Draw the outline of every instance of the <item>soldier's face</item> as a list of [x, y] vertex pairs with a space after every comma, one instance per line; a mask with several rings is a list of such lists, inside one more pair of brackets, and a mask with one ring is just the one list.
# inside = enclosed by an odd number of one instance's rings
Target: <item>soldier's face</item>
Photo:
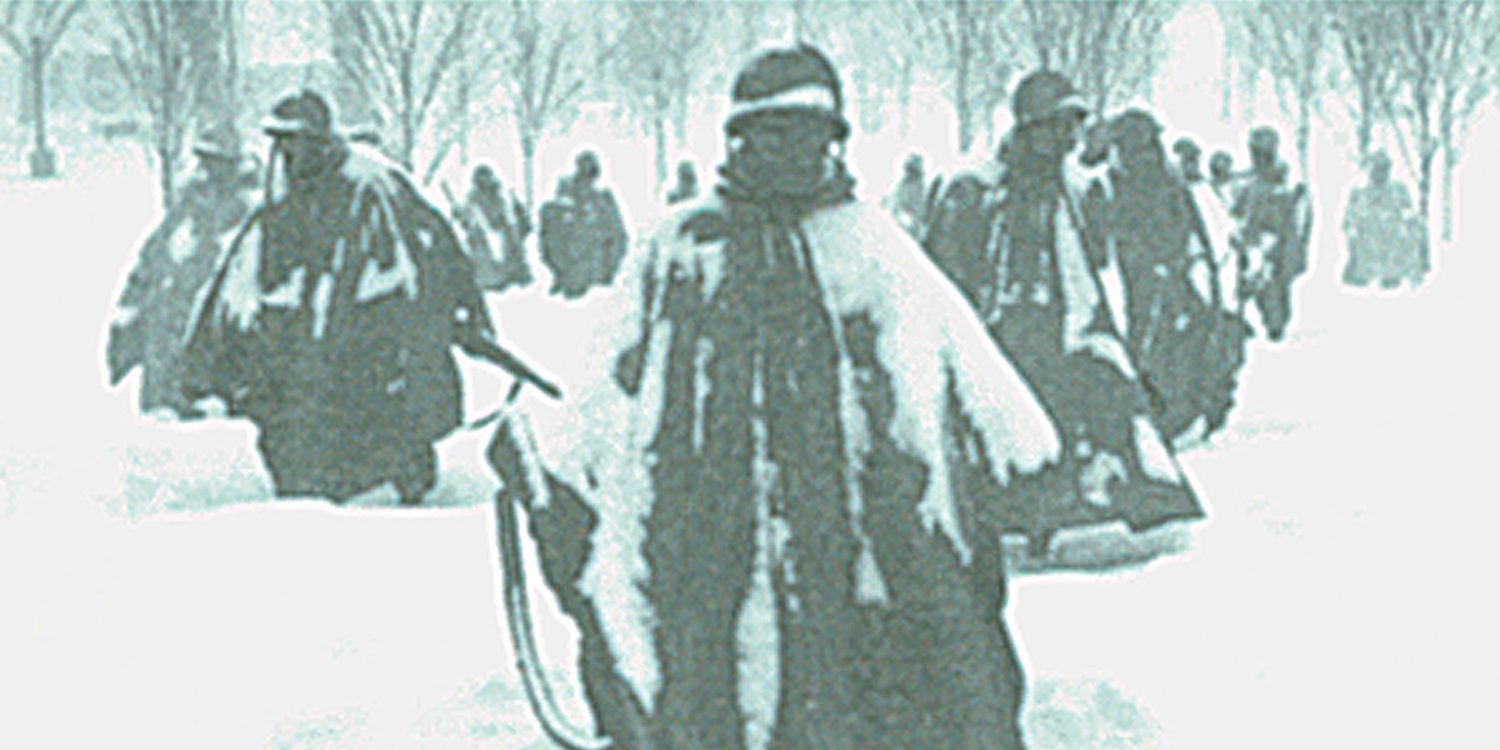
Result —
[[211, 182], [227, 182], [234, 177], [236, 164], [234, 160], [216, 157], [208, 157], [200, 160], [200, 169]]
[[736, 149], [736, 157], [757, 186], [775, 193], [797, 194], [809, 192], [818, 186], [827, 175], [829, 148], [834, 139], [834, 126], [824, 117], [813, 113], [794, 111], [771, 111], [756, 115], [742, 127], [740, 143]]
[[1086, 118], [1082, 113], [1070, 111], [1034, 123], [1028, 126], [1029, 131], [1028, 138], [1038, 154], [1045, 156], [1048, 160], [1060, 162], [1079, 146], [1082, 140]]
[[324, 144], [320, 139], [303, 134], [288, 134], [277, 137], [276, 146], [284, 156], [288, 176], [294, 179], [304, 179], [317, 173], [322, 167]]

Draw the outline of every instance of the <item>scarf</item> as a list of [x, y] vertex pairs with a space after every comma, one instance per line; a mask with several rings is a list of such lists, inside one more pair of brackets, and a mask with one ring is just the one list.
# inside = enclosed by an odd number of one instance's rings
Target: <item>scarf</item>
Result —
[[[847, 673], [854, 659], [828, 644], [854, 644], [829, 634], [851, 627], [847, 609], [854, 596], [850, 574], [858, 552], [848, 500], [851, 482], [840, 415], [840, 358], [844, 356], [838, 321], [829, 309], [801, 223], [811, 211], [852, 198], [852, 181], [840, 165], [831, 162], [827, 179], [806, 195], [766, 194], [732, 160], [721, 169], [725, 210], [715, 230], [726, 243], [724, 279], [698, 313], [673, 319], [663, 406], [652, 444], [655, 499], [647, 548], [660, 627], [663, 687], [656, 713], [684, 747], [735, 747], [744, 741], [739, 728], [747, 721], [749, 737], [767, 739], [775, 726], [824, 727], [830, 748], [852, 736], [845, 725], [854, 715]], [[738, 695], [733, 704], [712, 699]]]

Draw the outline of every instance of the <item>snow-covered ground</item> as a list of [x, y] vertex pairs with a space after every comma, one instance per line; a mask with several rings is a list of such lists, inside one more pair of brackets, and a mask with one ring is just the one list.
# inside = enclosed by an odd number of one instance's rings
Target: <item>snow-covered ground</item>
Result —
[[[522, 698], [502, 621], [483, 433], [468, 431], [442, 444], [443, 479], [429, 508], [405, 511], [381, 493], [339, 510], [318, 502], [273, 502], [244, 423], [165, 424], [135, 415], [135, 377], [113, 392], [104, 386], [102, 334], [123, 272], [158, 211], [153, 182], [135, 150], [119, 144], [64, 151], [65, 181], [35, 185], [0, 166], [0, 217], [9, 253], [0, 293], [5, 358], [0, 431], [0, 748], [546, 748]], [[1419, 292], [1349, 292], [1335, 282], [1343, 251], [1334, 228], [1351, 178], [1343, 140], [1319, 136], [1320, 235], [1312, 274], [1301, 282], [1290, 341], [1255, 345], [1238, 408], [1225, 435], [1183, 460], [1211, 511], [1190, 553], [1118, 574], [1027, 577], [1013, 582], [1009, 616], [1032, 686], [1025, 722], [1034, 748], [1480, 747], [1490, 740], [1497, 618], [1483, 576], [1499, 564], [1493, 424], [1500, 414], [1491, 377], [1497, 260], [1489, 248], [1500, 227], [1486, 194], [1500, 172], [1500, 123], [1493, 115], [1479, 126], [1461, 177], [1463, 240], [1440, 253], [1438, 274]], [[504, 337], [546, 368], [565, 371], [592, 324], [588, 310], [544, 301], [538, 286], [496, 302]], [[471, 418], [498, 404], [507, 380], [476, 365], [467, 369]], [[567, 631], [550, 615], [541, 628], [565, 681]]]

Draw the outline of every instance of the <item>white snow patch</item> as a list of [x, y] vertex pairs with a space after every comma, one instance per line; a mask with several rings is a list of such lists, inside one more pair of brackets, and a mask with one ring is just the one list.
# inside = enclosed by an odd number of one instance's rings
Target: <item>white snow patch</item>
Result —
[[113, 328], [122, 328], [127, 327], [140, 316], [140, 312], [138, 308], [131, 306], [122, 306], [117, 309], [111, 320], [110, 325]]
[[196, 245], [188, 225], [185, 221], [177, 226], [168, 239], [167, 245], [172, 262], [180, 264], [193, 255]]
[[[368, 259], [361, 273], [355, 299], [363, 303], [395, 292], [399, 289], [404, 291], [409, 299], [415, 299], [418, 292], [417, 270], [411, 258], [411, 250], [406, 244], [395, 218], [394, 208], [390, 205], [388, 193], [376, 193], [377, 207], [374, 217], [377, 221], [363, 228], [360, 239], [360, 248]], [[393, 243], [392, 252], [394, 260], [390, 268], [381, 269], [376, 259], [371, 256], [371, 238], [381, 231], [388, 231]]]
[[706, 371], [714, 353], [713, 342], [706, 338], [698, 338], [694, 356], [694, 378], [695, 388], [694, 419], [692, 439], [695, 452], [701, 452], [703, 446], [705, 426], [707, 419], [704, 408], [712, 388], [712, 384]]
[[862, 544], [856, 566], [856, 599], [859, 603], [888, 606], [890, 602], [889, 591], [874, 554], [872, 545], [866, 537]]
[[314, 340], [320, 340], [325, 336], [329, 315], [329, 309], [332, 301], [333, 281], [332, 275], [326, 272], [320, 275], [311, 300], [311, 310], [313, 317], [311, 334]]
[[1113, 365], [1127, 378], [1135, 378], [1135, 372], [1121, 341], [1115, 336], [1087, 331], [1096, 310], [1101, 303], [1108, 308], [1112, 319], [1117, 318], [1114, 306], [1090, 271], [1070, 202], [1073, 197], [1067, 196], [1055, 215], [1055, 231], [1060, 279], [1065, 301], [1064, 346], [1068, 352], [1088, 351], [1100, 359]]
[[[262, 233], [259, 220], [253, 222], [239, 240], [240, 244], [228, 257], [219, 299], [219, 303], [230, 321], [243, 330], [250, 329], [263, 302], [258, 283], [258, 274], [261, 254], [260, 243]], [[281, 303], [296, 306], [298, 298], [294, 295], [289, 303]]]
[[749, 591], [742, 606], [736, 626], [737, 667], [738, 677], [737, 702], [745, 721], [744, 732], [746, 745], [751, 750], [764, 750], [768, 747], [776, 721], [780, 689], [780, 651], [778, 619], [772, 570], [775, 540], [766, 498], [757, 491], [756, 543]]
[[1133, 431], [1138, 454], [1142, 469], [1147, 476], [1162, 482], [1175, 483], [1182, 481], [1180, 473], [1159, 432], [1147, 416], [1137, 414], [1133, 420]]
[[971, 555], [953, 499], [947, 443], [950, 384], [958, 394], [959, 405], [975, 423], [998, 481], [1007, 483], [1010, 470], [1033, 471], [1056, 456], [1059, 442], [1041, 407], [1008, 360], [992, 345], [986, 331], [953, 285], [890, 216], [877, 208], [854, 203], [816, 213], [805, 224], [815, 264], [837, 318], [868, 313], [877, 330], [876, 355], [881, 368], [890, 374], [895, 405], [890, 434], [898, 446], [924, 460], [930, 473], [917, 511], [929, 530], [943, 532], [966, 563]]
[[1117, 456], [1108, 452], [1101, 452], [1094, 455], [1092, 459], [1080, 473], [1081, 494], [1085, 500], [1096, 507], [1105, 508], [1111, 504], [1110, 484], [1115, 478], [1123, 481], [1128, 479], [1125, 463]]
[[288, 277], [283, 283], [261, 295], [259, 301], [264, 306], [295, 308], [301, 305], [301, 297], [306, 275], [306, 268], [299, 266], [291, 271]]

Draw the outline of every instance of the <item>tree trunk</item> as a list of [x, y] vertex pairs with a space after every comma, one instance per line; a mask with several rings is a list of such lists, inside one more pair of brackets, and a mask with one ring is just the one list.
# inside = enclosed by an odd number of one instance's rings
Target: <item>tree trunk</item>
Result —
[[1452, 242], [1454, 238], [1454, 175], [1458, 167], [1458, 145], [1454, 141], [1454, 123], [1452, 123], [1452, 115], [1445, 115], [1443, 122], [1443, 242]]
[[460, 163], [466, 170], [470, 162], [471, 119], [472, 97], [470, 89], [471, 82], [468, 76], [469, 71], [465, 70], [458, 83], [457, 96], [458, 100], [458, 126], [459, 132], [458, 139]]
[[33, 122], [33, 71], [28, 57], [19, 69], [19, 92], [20, 96], [17, 109], [17, 125], [21, 127], [31, 126]]
[[[459, 50], [456, 67], [458, 74], [456, 93], [458, 116], [458, 134], [459, 157], [462, 166], [466, 171], [470, 162], [470, 139], [472, 96], [471, 87], [473, 80], [472, 63], [470, 59], [470, 49], [472, 42], [465, 41]], [[470, 38], [467, 30], [468, 14], [461, 12], [456, 22], [461, 36], [466, 39]]]
[[1234, 59], [1231, 52], [1232, 47], [1226, 35], [1222, 42], [1220, 117], [1222, 122], [1230, 122], [1233, 118], [1233, 111], [1235, 80], [1236, 75]]
[[1430, 220], [1430, 214], [1433, 172], [1436, 150], [1429, 142], [1430, 137], [1424, 135], [1419, 167], [1418, 182], [1418, 213], [1421, 224], [1423, 242], [1430, 245], [1431, 241]]
[[239, 63], [238, 33], [239, 15], [242, 7], [241, 3], [235, 1], [227, 4], [225, 9], [224, 50], [225, 61], [224, 80], [224, 119], [237, 129], [240, 112], [239, 105], [239, 78], [240, 74]]
[[31, 82], [30, 89], [34, 128], [34, 141], [33, 150], [30, 156], [30, 172], [32, 177], [38, 179], [50, 178], [57, 175], [56, 155], [47, 145], [45, 84], [46, 56], [43, 42], [40, 37], [32, 37], [32, 46], [27, 64], [30, 74]]
[[537, 205], [535, 198], [535, 173], [536, 135], [526, 132], [523, 125], [523, 131], [521, 135], [521, 145], [523, 161], [523, 174], [526, 205], [529, 212]]
[[175, 155], [171, 153], [172, 149], [163, 143], [158, 143], [157, 153], [160, 165], [159, 184], [163, 198], [163, 208], [168, 209], [175, 203], [175, 181], [174, 176], [176, 167]]
[[665, 115], [659, 111], [652, 118], [652, 133], [654, 144], [655, 187], [658, 191], [665, 185], [667, 173], [666, 127]]
[[1368, 84], [1362, 84], [1360, 95], [1360, 108], [1357, 127], [1357, 155], [1359, 163], [1362, 167], [1367, 163], [1372, 148], [1374, 120], [1374, 106], [1373, 96], [1368, 89]]
[[1453, 238], [1455, 206], [1454, 202], [1457, 149], [1451, 146], [1444, 146], [1443, 153], [1442, 195], [1442, 239], [1446, 242], [1451, 242]]
[[1305, 182], [1310, 181], [1310, 146], [1311, 124], [1311, 98], [1313, 94], [1309, 91], [1304, 91], [1299, 97], [1299, 111], [1295, 137], [1300, 173], [1300, 179]]
[[909, 57], [901, 62], [897, 96], [900, 135], [904, 139], [910, 135], [910, 114], [913, 83], [913, 61]]
[[955, 24], [958, 47], [955, 57], [956, 66], [955, 75], [955, 105], [959, 128], [959, 153], [967, 153], [973, 141], [973, 115], [969, 89], [969, 68], [971, 61], [971, 56], [967, 0], [958, 0], [955, 6], [957, 17]]

